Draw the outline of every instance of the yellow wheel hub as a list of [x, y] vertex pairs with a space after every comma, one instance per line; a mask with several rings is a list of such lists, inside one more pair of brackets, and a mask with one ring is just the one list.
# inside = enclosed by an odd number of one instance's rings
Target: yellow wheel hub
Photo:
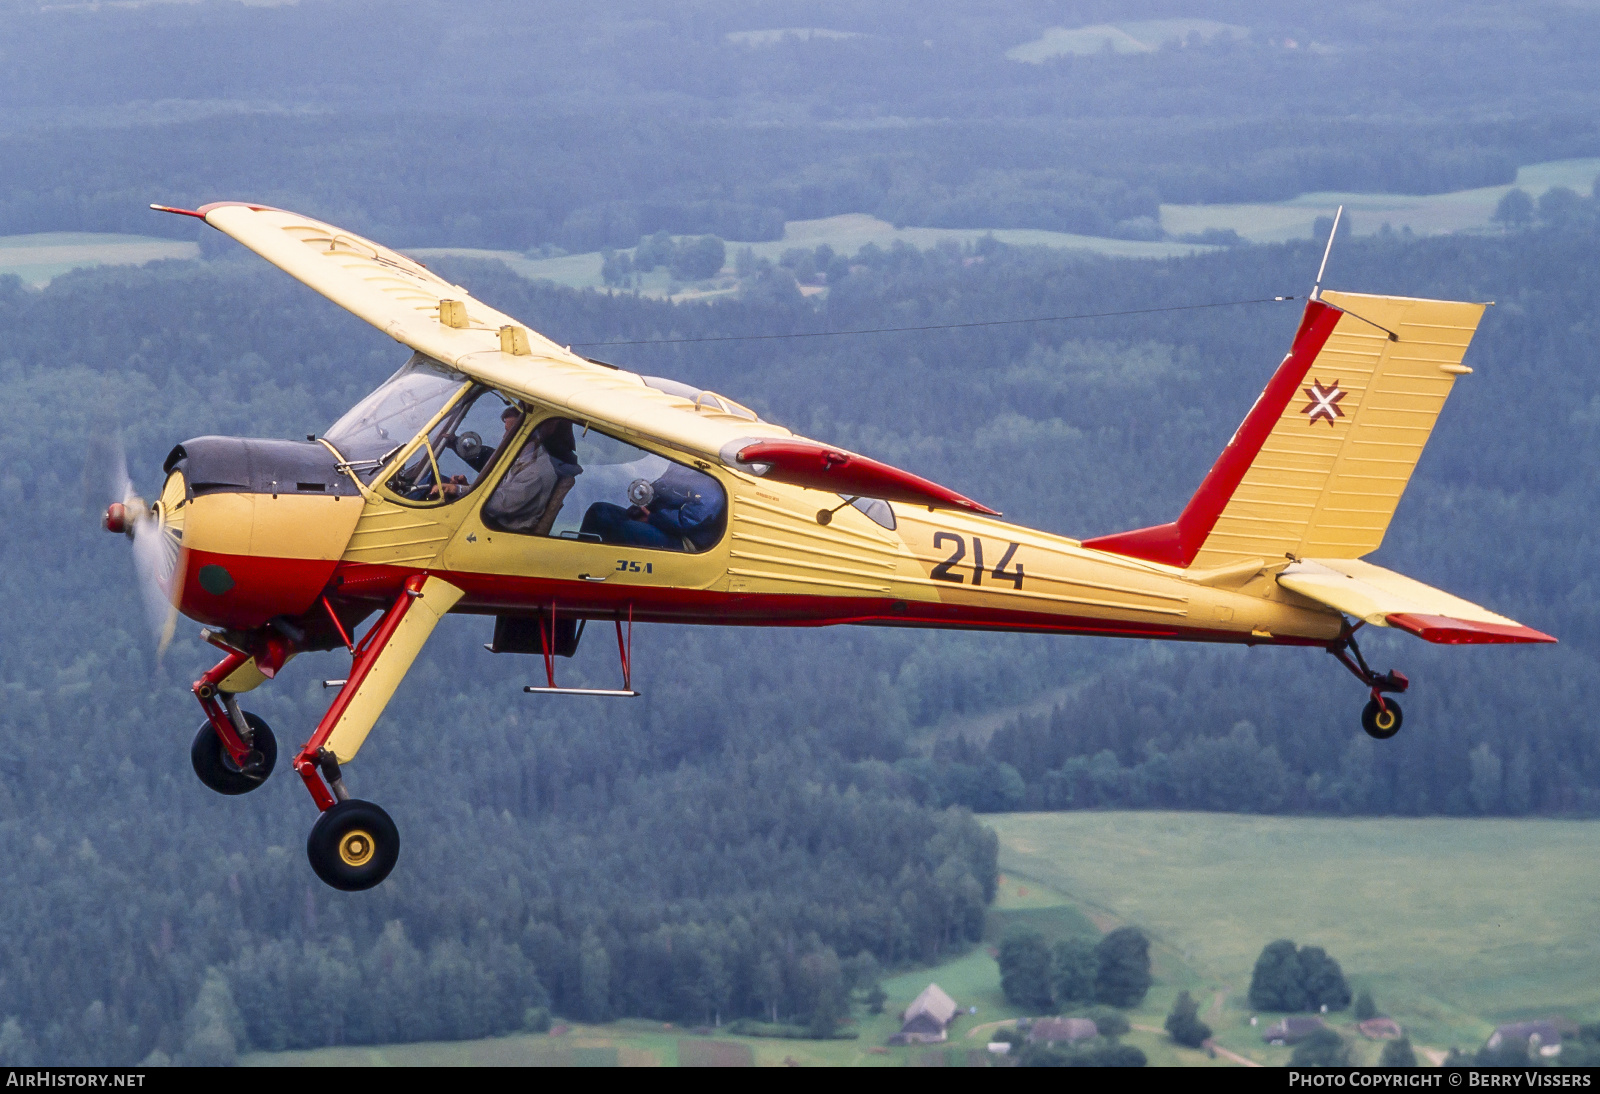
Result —
[[352, 867], [361, 867], [371, 860], [376, 850], [375, 840], [370, 833], [363, 829], [355, 829], [343, 835], [338, 844], [338, 854], [345, 865]]
[[1393, 712], [1389, 710], [1381, 710], [1376, 714], [1375, 723], [1379, 729], [1387, 730], [1393, 727], [1395, 722], [1395, 717]]

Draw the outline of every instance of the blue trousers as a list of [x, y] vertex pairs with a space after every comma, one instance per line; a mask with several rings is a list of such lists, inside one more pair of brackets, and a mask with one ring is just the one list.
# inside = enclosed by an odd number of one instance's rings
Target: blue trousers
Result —
[[579, 532], [599, 535], [603, 542], [662, 549], [682, 550], [682, 543], [646, 522], [629, 518], [627, 509], [611, 503], [596, 502], [587, 509]]

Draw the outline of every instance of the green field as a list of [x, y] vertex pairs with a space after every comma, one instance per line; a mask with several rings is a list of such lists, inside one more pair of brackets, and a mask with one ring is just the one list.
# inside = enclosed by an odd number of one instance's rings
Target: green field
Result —
[[[1353, 987], [1371, 989], [1383, 1010], [1400, 1021], [1423, 1054], [1480, 1045], [1497, 1021], [1558, 1012], [1580, 1021], [1600, 1017], [1600, 939], [1593, 928], [1600, 883], [1590, 865], [1600, 850], [1600, 823], [1483, 819], [1320, 819], [1156, 812], [1070, 812], [988, 816], [1001, 841], [1001, 884], [987, 923], [985, 946], [934, 968], [903, 973], [883, 982], [890, 999], [883, 1015], [855, 1014], [856, 1040], [816, 1041], [742, 1038], [642, 1021], [570, 1026], [558, 1035], [522, 1035], [474, 1041], [251, 1054], [246, 1065], [515, 1065], [674, 1066], [683, 1057], [772, 1065], [894, 1066], [981, 1063], [989, 1031], [1023, 1013], [1003, 1000], [991, 946], [1011, 930], [1034, 929], [1048, 937], [1091, 936], [1127, 922], [1152, 936], [1156, 986], [1130, 1017], [1135, 1029], [1126, 1039], [1144, 1050], [1152, 1065], [1231, 1066], [1234, 1061], [1174, 1046], [1159, 1029], [1178, 991], [1192, 991], [1221, 1048], [1267, 1066], [1286, 1063], [1290, 1050], [1263, 1045], [1245, 998], [1254, 959], [1265, 943], [1281, 936], [1324, 947], [1341, 962]], [[931, 980], [977, 1013], [957, 1020], [948, 1046], [883, 1048], [899, 1013]], [[1380, 1047], [1358, 1037], [1348, 1013], [1329, 1017], [1373, 1063]]]
[[1484, 819], [1320, 819], [1153, 812], [1073, 812], [989, 817], [1001, 840], [1001, 864], [1010, 883], [1026, 878], [1060, 892], [1102, 921], [1137, 923], [1158, 940], [1171, 965], [1237, 999], [1247, 987], [1254, 958], [1265, 943], [1281, 936], [1324, 947], [1341, 961], [1352, 983], [1370, 987], [1381, 1005], [1426, 1043], [1476, 1045], [1497, 1021], [1555, 1012], [1583, 1021], [1600, 1015], [1600, 935], [1594, 928], [1600, 881], [1591, 865], [1600, 849], [1600, 825], [1586, 822]]
[[1536, 198], [1548, 189], [1563, 186], [1588, 195], [1600, 171], [1600, 158], [1582, 158], [1535, 164], [1520, 168], [1513, 184], [1428, 195], [1334, 192], [1307, 193], [1286, 201], [1271, 203], [1161, 206], [1161, 225], [1171, 235], [1186, 235], [1210, 228], [1233, 229], [1250, 242], [1276, 242], [1310, 236], [1316, 217], [1331, 216], [1342, 203], [1357, 235], [1376, 234], [1386, 222], [1397, 232], [1407, 228], [1420, 235], [1489, 230], [1492, 215], [1500, 199], [1515, 185]]
[[1204, 42], [1219, 37], [1238, 39], [1249, 36], [1246, 28], [1205, 19], [1168, 19], [1101, 24], [1077, 28], [1051, 27], [1038, 38], [1007, 50], [1005, 56], [1011, 60], [1038, 64], [1055, 57], [1072, 55], [1085, 56], [1109, 51], [1123, 54], [1155, 52], [1169, 42]]
[[[1085, 250], [1118, 257], [1166, 257], [1213, 249], [1195, 244], [1122, 240], [1034, 229], [978, 229], [900, 228], [867, 214], [847, 214], [815, 220], [787, 222], [782, 240], [752, 243], [727, 241], [730, 265], [737, 250], [749, 247], [756, 255], [776, 262], [786, 250], [797, 247], [811, 249], [825, 243], [841, 254], [853, 255], [869, 242], [885, 248], [899, 241], [925, 250], [945, 241], [967, 244], [987, 236], [1012, 245]], [[597, 252], [534, 260], [514, 251], [455, 248], [419, 248], [407, 252], [425, 262], [434, 257], [447, 256], [499, 259], [525, 278], [548, 280], [575, 288], [603, 288], [601, 277], [602, 255]], [[666, 296], [670, 285], [664, 267], [647, 277], [641, 291], [646, 295]], [[716, 293], [716, 288], [675, 294], [674, 299], [702, 298]], [[725, 291], [732, 291], [731, 280]]]
[[101, 265], [140, 265], [157, 259], [193, 259], [200, 256], [197, 243], [135, 235], [61, 232], [0, 237], [0, 276], [15, 275], [30, 285], [39, 286], [73, 269]]

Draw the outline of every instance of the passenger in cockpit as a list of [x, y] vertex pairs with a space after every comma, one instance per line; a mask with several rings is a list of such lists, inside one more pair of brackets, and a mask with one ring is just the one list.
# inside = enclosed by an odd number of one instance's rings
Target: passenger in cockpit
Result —
[[720, 485], [709, 476], [678, 464], [671, 464], [666, 472], [650, 485], [651, 498], [644, 504], [625, 508], [608, 502], [595, 502], [584, 515], [581, 532], [598, 536], [604, 542], [682, 551], [701, 551], [713, 546], [721, 536], [725, 512], [725, 495]]
[[[505, 531], [532, 534], [547, 534], [566, 496], [583, 468], [577, 463], [572, 421], [554, 418], [539, 422], [482, 509], [485, 523]], [[508, 438], [517, 422], [507, 422]]]

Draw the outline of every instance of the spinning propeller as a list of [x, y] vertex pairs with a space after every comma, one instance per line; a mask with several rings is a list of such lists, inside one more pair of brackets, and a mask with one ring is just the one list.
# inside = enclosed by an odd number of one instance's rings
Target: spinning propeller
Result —
[[175, 632], [185, 559], [182, 541], [181, 521], [173, 522], [161, 501], [151, 505], [136, 493], [127, 471], [126, 459], [119, 434], [113, 432], [92, 450], [89, 473], [99, 480], [100, 496], [110, 498], [102, 518], [102, 526], [109, 532], [125, 534], [131, 540], [140, 595], [151, 631], [156, 638], [158, 659], [164, 654]]

